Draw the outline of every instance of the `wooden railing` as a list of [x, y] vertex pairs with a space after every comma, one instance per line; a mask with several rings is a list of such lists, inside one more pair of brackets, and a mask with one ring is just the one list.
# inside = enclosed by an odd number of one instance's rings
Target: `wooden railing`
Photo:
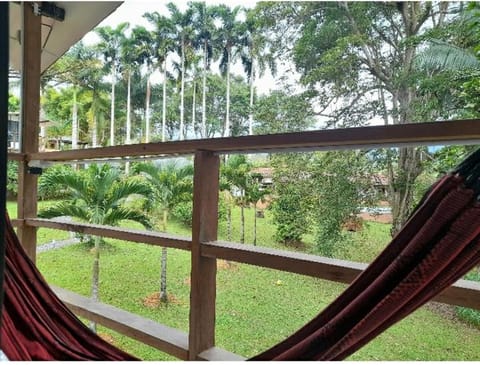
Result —
[[[219, 154], [290, 151], [371, 148], [415, 145], [480, 144], [480, 119], [391, 126], [368, 127], [271, 135], [130, 145], [71, 151], [13, 154], [9, 157], [25, 164], [41, 164], [50, 161], [60, 162], [153, 156], [194, 155], [194, 193], [192, 238], [178, 237], [161, 233], [62, 221], [41, 219], [31, 217], [15, 220], [15, 226], [31, 228], [44, 227], [90, 234], [153, 245], [177, 248], [191, 252], [191, 287], [189, 332], [185, 333], [156, 323], [102, 303], [95, 303], [88, 299], [62, 289], [56, 288], [57, 293], [76, 313], [177, 357], [188, 360], [238, 360], [242, 358], [215, 347], [216, 259], [223, 259], [300, 274], [343, 283], [349, 283], [366, 268], [365, 264], [332, 259], [299, 253], [218, 241], [217, 230]], [[468, 281], [460, 280], [433, 300], [480, 310], [480, 284]], [[27, 247], [33, 243], [23, 242]]]

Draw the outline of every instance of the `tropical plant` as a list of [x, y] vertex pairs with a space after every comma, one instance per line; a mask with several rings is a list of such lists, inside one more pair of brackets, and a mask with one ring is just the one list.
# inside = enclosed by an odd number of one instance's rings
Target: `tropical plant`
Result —
[[[160, 228], [164, 233], [167, 228], [169, 214], [177, 204], [188, 201], [192, 199], [193, 185], [193, 165], [187, 165], [179, 168], [175, 162], [171, 162], [164, 165], [155, 165], [151, 163], [141, 163], [136, 165], [133, 169], [135, 173], [143, 175], [150, 184], [152, 193], [152, 199], [154, 203], [154, 213], [161, 215]], [[168, 301], [167, 292], [167, 274], [166, 270], [167, 264], [167, 247], [162, 248], [159, 300], [164, 303]]]
[[[68, 216], [88, 223], [114, 226], [125, 220], [135, 221], [147, 228], [151, 228], [150, 220], [144, 213], [128, 207], [124, 204], [127, 198], [134, 196], [148, 197], [151, 192], [148, 186], [137, 179], [127, 178], [121, 179], [119, 170], [106, 164], [101, 166], [93, 163], [87, 169], [79, 171], [65, 170], [57, 174], [49, 174], [45, 179], [45, 184], [61, 187], [65, 190], [66, 198], [40, 211], [38, 217], [49, 218]], [[92, 276], [91, 296], [94, 301], [99, 301], [99, 267], [101, 238], [97, 235], [94, 240], [94, 258]], [[92, 322], [92, 329], [96, 331], [96, 325]]]
[[111, 75], [111, 99], [110, 132], [110, 145], [115, 145], [115, 86], [120, 64], [120, 54], [121, 46], [125, 38], [125, 32], [129, 26], [129, 23], [124, 22], [119, 24], [114, 28], [108, 26], [96, 28], [96, 33], [100, 36], [101, 40], [97, 47], [104, 57], [106, 64], [105, 66], [110, 69]]
[[259, 173], [252, 173], [249, 175], [249, 179], [246, 194], [246, 202], [254, 206], [254, 214], [253, 237], [253, 245], [256, 245], [257, 241], [257, 220], [258, 212], [257, 208], [259, 202], [265, 202], [266, 195], [271, 194], [269, 190], [262, 186], [261, 182], [264, 177]]

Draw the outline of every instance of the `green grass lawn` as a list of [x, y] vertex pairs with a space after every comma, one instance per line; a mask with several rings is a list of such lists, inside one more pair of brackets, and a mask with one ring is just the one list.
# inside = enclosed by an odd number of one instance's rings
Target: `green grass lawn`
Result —
[[[229, 268], [219, 267], [217, 278], [217, 297], [216, 342], [218, 346], [247, 357], [254, 355], [283, 339], [308, 321], [337, 296], [347, 286], [312, 278], [233, 262]], [[143, 304], [143, 299], [158, 290], [161, 248], [140, 244], [107, 239], [107, 245], [102, 249], [100, 295], [102, 301], [184, 331], [188, 331], [190, 253], [169, 248], [168, 269], [169, 293], [175, 298], [169, 305], [150, 309]], [[350, 360], [480, 360], [480, 330], [474, 327], [445, 317], [428, 309], [421, 309], [391, 328], [351, 357]], [[83, 245], [76, 245], [38, 254], [38, 266], [50, 283], [89, 296], [93, 254]], [[365, 262], [372, 259], [388, 242], [388, 226], [370, 223], [359, 233], [351, 234], [351, 243], [343, 247], [339, 254], [341, 258]], [[145, 360], [173, 360], [173, 358], [147, 346], [102, 328], [101, 332], [112, 334], [116, 345]], [[283, 248], [271, 239], [274, 231], [267, 211], [266, 217], [258, 220], [259, 229], [258, 238], [259, 245]], [[247, 215], [246, 244], [252, 243], [253, 210], [249, 209]], [[172, 221], [169, 226], [170, 232], [185, 236], [190, 236], [190, 230]], [[234, 210], [233, 223], [233, 240], [239, 240], [239, 212]], [[312, 237], [307, 237], [304, 251], [315, 252]], [[219, 228], [219, 237], [225, 240], [226, 224], [221, 222]]]

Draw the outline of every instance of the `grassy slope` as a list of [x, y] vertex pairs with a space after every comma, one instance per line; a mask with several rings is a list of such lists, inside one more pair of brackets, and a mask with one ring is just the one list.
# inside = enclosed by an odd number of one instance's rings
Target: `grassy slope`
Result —
[[[217, 320], [216, 327], [217, 345], [230, 351], [246, 356], [251, 356], [274, 344], [304, 324], [338, 295], [346, 286], [298, 275], [233, 263], [229, 269], [219, 268], [217, 280]], [[177, 299], [167, 307], [147, 308], [142, 304], [142, 299], [158, 290], [160, 248], [137, 244], [130, 244], [115, 240], [108, 240], [109, 244], [103, 249], [101, 261], [101, 300], [184, 331], [188, 330], [189, 289], [188, 282], [190, 264], [188, 252], [170, 249], [168, 265], [169, 290]], [[479, 330], [459, 322], [447, 319], [426, 309], [421, 309], [411, 316], [394, 326], [351, 357], [352, 360], [478, 360], [480, 356], [480, 341]], [[86, 247], [79, 245], [39, 254], [38, 265], [50, 282], [85, 295], [89, 295], [92, 256]], [[339, 255], [343, 258], [363, 261], [371, 260], [386, 243], [388, 227], [377, 224], [368, 224], [363, 233], [352, 236], [353, 243]], [[173, 360], [169, 356], [107, 330], [101, 330], [112, 334], [117, 345], [146, 360]], [[270, 239], [274, 229], [268, 224], [268, 214], [266, 219], [259, 219], [259, 243], [268, 246], [279, 247]], [[189, 231], [177, 224], [172, 223], [169, 230], [182, 235], [189, 235]], [[239, 225], [238, 212], [234, 211], [234, 239], [238, 240]], [[220, 237], [225, 238], [225, 224], [220, 224]], [[251, 226], [253, 211], [247, 211], [248, 225]], [[246, 243], [251, 242], [251, 229], [247, 228]], [[308, 244], [305, 250], [314, 251]]]

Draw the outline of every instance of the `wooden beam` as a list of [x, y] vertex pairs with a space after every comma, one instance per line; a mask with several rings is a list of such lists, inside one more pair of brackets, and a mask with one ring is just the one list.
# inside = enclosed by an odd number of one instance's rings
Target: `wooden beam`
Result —
[[8, 160], [15, 161], [22, 161], [26, 160], [26, 154], [18, 152], [8, 152]]
[[94, 301], [91, 299], [66, 290], [61, 288], [52, 286], [52, 288], [56, 294], [74, 313], [118, 332], [183, 360], [187, 360], [188, 348], [188, 338], [187, 334], [181, 331], [158, 323], [140, 316], [103, 303]]
[[194, 191], [192, 231], [191, 262], [190, 320], [189, 325], [189, 360], [197, 360], [200, 353], [214, 346], [215, 342], [215, 311], [216, 289], [216, 258], [202, 256], [201, 247], [205, 242], [217, 240], [218, 212], [219, 157], [209, 152], [200, 151], [195, 154], [194, 167]]
[[480, 120], [463, 120], [397, 125], [363, 127], [278, 134], [192, 140], [169, 142], [164, 142], [95, 148], [73, 151], [43, 152], [28, 154], [28, 160], [64, 161], [124, 157], [129, 156], [133, 157], [159, 155], [176, 155], [193, 154], [197, 151], [208, 151], [216, 153], [242, 153], [314, 150], [333, 150], [418, 145], [435, 145], [480, 143]]
[[[22, 94], [21, 103], [22, 107], [21, 142], [21, 153], [25, 154], [38, 153], [39, 126], [40, 96], [40, 66], [41, 44], [41, 17], [33, 14], [32, 4], [27, 2], [22, 2], [23, 18], [22, 41]], [[26, 160], [19, 164], [18, 201], [18, 218], [20, 219], [36, 217], [37, 212], [37, 176], [28, 173], [28, 166]], [[30, 258], [35, 262], [36, 254], [36, 227], [20, 226], [17, 233], [22, 244]]]
[[42, 227], [62, 230], [117, 239], [134, 242], [142, 243], [157, 246], [175, 248], [185, 250], [190, 250], [191, 242], [191, 238], [180, 237], [164, 233], [149, 231], [123, 228], [76, 222], [66, 222], [59, 219], [44, 219], [36, 218], [34, 219], [25, 219], [25, 225], [32, 227]]
[[213, 347], [207, 350], [206, 350], [199, 354], [197, 358], [200, 360], [209, 361], [242, 361], [246, 360], [245, 358], [239, 355], [232, 353], [220, 348], [216, 347]]
[[[366, 264], [327, 258], [323, 257], [256, 246], [244, 245], [219, 241], [202, 244], [202, 255], [208, 257], [228, 260], [274, 269], [295, 273], [332, 281], [349, 284], [368, 266]], [[460, 280], [453, 285], [446, 289], [433, 300], [438, 302], [467, 307], [480, 310], [480, 284], [472, 281]]]

